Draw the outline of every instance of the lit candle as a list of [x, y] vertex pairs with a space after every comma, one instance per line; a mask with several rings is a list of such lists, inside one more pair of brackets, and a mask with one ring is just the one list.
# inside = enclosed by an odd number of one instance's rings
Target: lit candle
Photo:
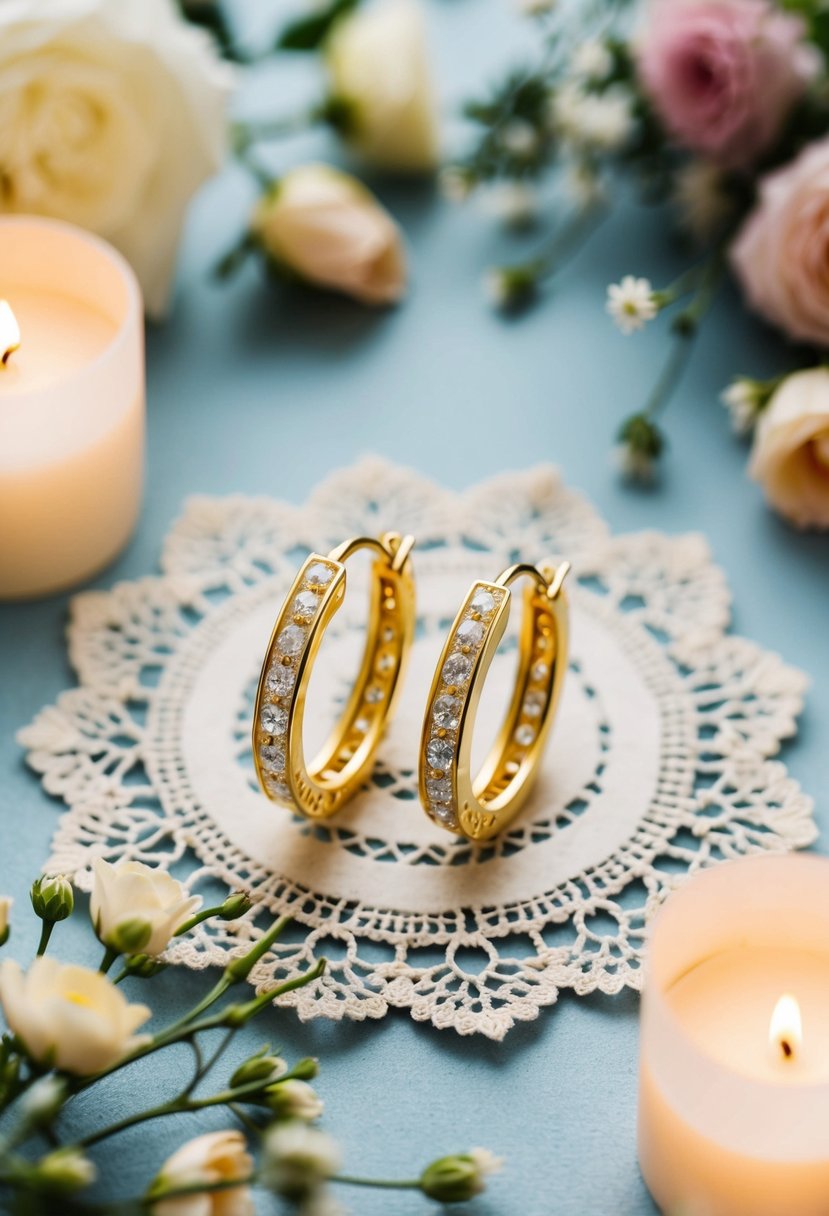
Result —
[[122, 548], [134, 527], [140, 503], [143, 471], [144, 412], [143, 313], [139, 288], [131, 270], [118, 253], [94, 236], [59, 222], [33, 217], [0, 217], [0, 560], [0, 599], [47, 594], [84, 580], [106, 565]]
[[773, 856], [728, 863], [698, 875], [670, 897], [656, 919], [649, 947], [642, 1012], [638, 1143], [642, 1174], [659, 1208], [672, 1216], [825, 1216], [829, 1209], [829, 861], [812, 856]]

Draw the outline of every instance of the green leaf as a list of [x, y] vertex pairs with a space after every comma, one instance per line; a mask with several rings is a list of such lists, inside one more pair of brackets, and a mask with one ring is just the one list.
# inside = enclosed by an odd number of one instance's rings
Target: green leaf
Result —
[[337, 21], [355, 8], [360, 0], [331, 0], [328, 6], [305, 17], [301, 17], [288, 25], [281, 33], [276, 44], [276, 49], [307, 52], [318, 50]]

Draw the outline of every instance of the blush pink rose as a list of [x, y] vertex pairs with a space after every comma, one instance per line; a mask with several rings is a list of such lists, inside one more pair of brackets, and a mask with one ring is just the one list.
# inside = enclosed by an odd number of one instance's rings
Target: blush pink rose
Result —
[[829, 151], [829, 138], [808, 145], [793, 162], [763, 179], [758, 202], [738, 233], [731, 251], [731, 261], [752, 308], [795, 339], [829, 346]]
[[639, 75], [667, 132], [687, 148], [706, 155], [728, 168], [741, 169], [750, 166], [774, 141], [788, 112], [818, 68], [817, 52], [804, 42], [805, 27], [799, 18], [784, 13], [765, 0], [652, 0], [638, 55]]

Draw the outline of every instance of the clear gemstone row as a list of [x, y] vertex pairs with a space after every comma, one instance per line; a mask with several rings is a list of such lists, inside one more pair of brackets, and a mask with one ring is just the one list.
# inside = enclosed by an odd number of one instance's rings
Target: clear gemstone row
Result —
[[[452, 771], [456, 762], [457, 732], [475, 662], [503, 598], [503, 591], [480, 586], [471, 596], [450, 642], [450, 652], [442, 667], [440, 687], [430, 709], [431, 732], [425, 748], [426, 772], [425, 785], [431, 817], [444, 826], [454, 829], [458, 827], [458, 811]], [[549, 663], [538, 657], [530, 668], [530, 684], [522, 704], [521, 718], [512, 736], [518, 754], [512, 756], [506, 771], [517, 774], [522, 758], [521, 753], [532, 745], [538, 733], [538, 724], [547, 702], [547, 686], [550, 675]], [[546, 642], [539, 637], [537, 645], [542, 652]]]
[[288, 707], [295, 687], [300, 659], [308, 639], [310, 627], [317, 615], [323, 594], [338, 572], [335, 565], [315, 560], [305, 570], [301, 587], [283, 613], [284, 623], [277, 636], [264, 684], [264, 700], [259, 709], [257, 741], [259, 763], [266, 789], [273, 796], [290, 803], [294, 802], [286, 776], [286, 735], [289, 718]]
[[504, 597], [504, 590], [478, 586], [469, 597], [450, 641], [448, 654], [441, 669], [440, 684], [430, 709], [431, 731], [425, 746], [426, 775], [425, 784], [429, 813], [436, 822], [451, 829], [458, 829], [458, 811], [452, 771], [456, 762], [457, 732], [475, 663]]

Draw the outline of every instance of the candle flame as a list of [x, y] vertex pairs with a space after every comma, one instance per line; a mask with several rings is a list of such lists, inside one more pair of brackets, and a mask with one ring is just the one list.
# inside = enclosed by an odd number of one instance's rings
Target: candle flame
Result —
[[0, 353], [0, 362], [5, 367], [11, 355], [19, 349], [21, 336], [19, 326], [12, 308], [6, 300], [0, 300]]
[[784, 994], [779, 999], [774, 1009], [770, 1022], [769, 1039], [773, 1049], [781, 1054], [784, 1059], [792, 1059], [802, 1042], [802, 1024], [800, 1008], [796, 998], [789, 994]]

